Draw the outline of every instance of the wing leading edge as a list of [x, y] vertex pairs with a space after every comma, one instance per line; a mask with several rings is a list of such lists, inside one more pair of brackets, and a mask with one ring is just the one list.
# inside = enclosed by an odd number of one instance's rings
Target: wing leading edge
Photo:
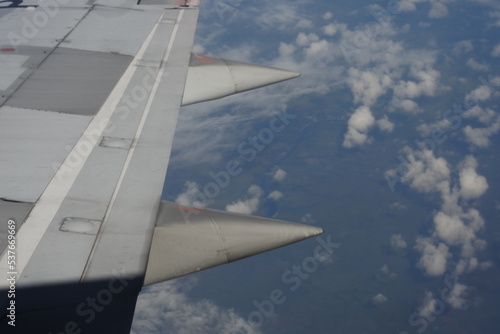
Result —
[[[13, 330], [12, 321], [21, 332], [129, 333], [137, 296], [143, 285], [155, 283], [233, 261], [317, 235], [323, 231], [319, 228], [217, 211], [181, 207], [160, 200], [180, 106], [221, 97], [296, 77], [296, 73], [195, 55], [191, 58], [191, 49], [198, 13], [198, 1], [168, 0], [121, 1], [118, 8], [114, 0], [95, 0], [91, 6], [87, 0], [77, 0], [51, 8], [42, 6], [2, 9], [0, 20], [0, 160], [5, 176], [0, 185], [0, 248], [1, 253], [0, 271], [9, 274], [0, 284], [1, 303], [0, 319], [2, 328]], [[16, 222], [15, 266], [8, 266], [7, 221]], [[26, 37], [19, 22], [30, 22], [36, 15], [51, 18], [32, 36]], [[15, 298], [9, 298], [11, 287], [15, 286]], [[20, 168], [24, 161], [33, 162]], [[11, 38], [16, 32], [21, 39]], [[38, 175], [30, 180], [25, 175]]]

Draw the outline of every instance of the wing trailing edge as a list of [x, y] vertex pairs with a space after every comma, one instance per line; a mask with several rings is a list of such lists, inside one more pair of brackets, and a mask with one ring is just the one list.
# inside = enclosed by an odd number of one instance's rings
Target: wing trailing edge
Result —
[[208, 209], [199, 209], [183, 207], [171, 202], [162, 201], [160, 207], [151, 247], [144, 285], [148, 285], [160, 282], [238, 260], [315, 236], [324, 232], [321, 228], [258, 217]]
[[299, 77], [300, 73], [269, 67], [234, 61], [213, 58], [196, 54], [192, 54], [190, 64], [188, 71], [182, 104], [183, 106], [187, 105], [216, 99], [291, 79]]

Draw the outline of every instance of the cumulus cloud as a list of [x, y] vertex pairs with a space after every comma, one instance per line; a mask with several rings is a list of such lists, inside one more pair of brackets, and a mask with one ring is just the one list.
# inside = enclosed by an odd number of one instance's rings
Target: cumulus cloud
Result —
[[131, 333], [149, 334], [169, 332], [182, 334], [201, 333], [227, 334], [238, 333], [259, 334], [258, 330], [249, 325], [246, 320], [231, 309], [223, 309], [210, 300], [192, 300], [184, 293], [196, 285], [194, 280], [181, 284], [179, 279], [144, 288], [138, 298]]
[[454, 0], [407, 0], [401, 2], [400, 7], [399, 7], [401, 11], [407, 12], [416, 11], [416, 3], [421, 3], [428, 2], [431, 7], [428, 13], [428, 17], [435, 19], [441, 18], [447, 16], [448, 12], [447, 4]]
[[372, 302], [375, 304], [380, 304], [384, 303], [388, 301], [388, 298], [381, 293], [380, 293], [372, 297]]
[[[472, 149], [489, 147], [491, 137], [495, 135], [500, 131], [500, 115], [490, 108], [476, 105], [462, 112], [463, 119], [474, 119], [488, 126], [467, 125], [461, 129], [466, 139]], [[417, 129], [423, 137], [428, 137], [432, 135], [434, 131], [445, 131], [454, 125], [449, 119], [443, 119], [432, 123], [419, 125]], [[465, 101], [487, 101], [497, 96], [492, 89], [486, 85], [481, 85], [466, 94]], [[490, 80], [495, 85], [500, 82], [497, 76]]]
[[283, 169], [277, 169], [274, 173], [273, 175], [273, 179], [274, 181], [281, 182], [286, 178], [287, 174]]
[[189, 206], [198, 208], [202, 208], [206, 207], [208, 203], [202, 199], [206, 198], [200, 191], [196, 182], [187, 181], [185, 185], [185, 191], [177, 196], [175, 200], [176, 203], [185, 206]]
[[313, 22], [311, 20], [302, 18], [303, 19], [300, 19], [296, 26], [297, 28], [306, 29], [312, 29], [314, 26]]
[[496, 114], [492, 109], [488, 108], [484, 109], [477, 105], [467, 110], [464, 114], [465, 117], [474, 118], [478, 120], [482, 123], [486, 124], [493, 120], [495, 118]]
[[492, 92], [491, 88], [485, 85], [482, 85], [472, 91], [468, 94], [466, 96], [466, 100], [472, 101], [476, 99], [481, 101], [485, 101], [491, 98], [493, 92]]
[[482, 127], [474, 128], [470, 125], [467, 125], [463, 130], [467, 142], [472, 145], [481, 148], [485, 148], [489, 146], [490, 142], [490, 137], [497, 134], [500, 130], [500, 116], [498, 116], [494, 122], [490, 126], [486, 127]]
[[408, 169], [402, 178], [402, 181], [409, 184], [413, 188], [420, 192], [428, 193], [436, 191], [439, 183], [448, 181], [450, 174], [450, 169], [446, 160], [442, 158], [436, 158], [431, 150], [413, 151], [412, 149], [406, 148], [407, 158], [405, 166]]
[[448, 296], [447, 295], [447, 300], [454, 309], [465, 309], [466, 307], [466, 301], [464, 297], [465, 297], [468, 288], [465, 284], [455, 283], [452, 290]]
[[390, 244], [392, 249], [396, 251], [399, 250], [405, 249], [407, 247], [407, 243], [404, 239], [401, 234], [392, 234], [390, 238]]
[[446, 244], [456, 246], [461, 246], [462, 250], [461, 255], [466, 258], [469, 258], [473, 256], [476, 250], [481, 250], [485, 247], [485, 242], [477, 238], [476, 233], [484, 227], [484, 221], [477, 210], [471, 208], [470, 212], [458, 214], [447, 214], [443, 212], [439, 212], [434, 218], [435, 230], [435, 235], [440, 239], [446, 242]]
[[359, 146], [371, 142], [371, 138], [368, 136], [368, 132], [371, 127], [375, 124], [375, 119], [372, 114], [370, 109], [366, 106], [362, 106], [357, 109], [350, 118], [348, 122], [348, 130], [344, 137], [343, 147], [350, 148], [355, 146]]
[[451, 127], [452, 125], [451, 120], [450, 122], [448, 119], [444, 119], [430, 124], [422, 124], [417, 127], [417, 131], [419, 132], [421, 136], [429, 138], [433, 133], [439, 133], [440, 131], [444, 131]]
[[467, 156], [465, 160], [461, 163], [459, 175], [460, 189], [460, 194], [462, 198], [467, 199], [477, 198], [483, 195], [488, 188], [488, 184], [485, 177], [477, 174], [476, 170], [478, 166], [477, 160], [472, 156]]
[[416, 80], [407, 80], [409, 81], [400, 80], [394, 90], [396, 99], [416, 98], [422, 96], [435, 96], [439, 88], [438, 82], [440, 78], [440, 72], [432, 68], [433, 62], [420, 60], [411, 65], [410, 70], [410, 76]]
[[323, 15], [323, 19], [325, 20], [328, 20], [332, 18], [333, 18], [333, 13], [331, 12], [327, 12]]
[[279, 48], [279, 54], [284, 57], [288, 57], [294, 54], [296, 50], [296, 46], [292, 44], [288, 44], [281, 42]]
[[377, 73], [369, 70], [364, 71], [356, 68], [350, 68], [348, 72], [348, 83], [354, 96], [354, 103], [361, 103], [365, 105], [370, 106], [376, 102], [379, 97], [385, 94], [392, 83], [392, 79], [389, 75]]
[[467, 62], [466, 65], [472, 69], [478, 71], [488, 71], [489, 69], [489, 65], [482, 63], [477, 62], [474, 58], [470, 58]]
[[387, 115], [384, 115], [381, 119], [377, 120], [376, 123], [380, 130], [384, 132], [391, 133], [393, 132], [394, 128], [394, 123], [393, 123], [388, 119]]
[[299, 46], [303, 46], [301, 47], [307, 46], [314, 42], [318, 42], [319, 41], [319, 37], [315, 34], [314, 33], [306, 34], [302, 32], [300, 33], [299, 33], [296, 39], [296, 44]]
[[268, 196], [268, 198], [276, 201], [282, 198], [283, 198], [284, 194], [279, 191], [272, 191]]
[[423, 318], [430, 319], [431, 319], [436, 312], [438, 307], [438, 302], [434, 297], [433, 293], [429, 291], [426, 291], [425, 296], [422, 302], [422, 304], [419, 308], [419, 316]]
[[428, 14], [429, 18], [441, 18], [447, 16], [448, 12], [448, 10], [446, 4], [452, 1], [453, 0], [431, 0], [430, 3], [431, 4], [431, 8]]
[[404, 111], [402, 112], [411, 113], [416, 113], [421, 111], [418, 105], [415, 101], [406, 98], [402, 99], [397, 98], [397, 95], [396, 98], [392, 101], [391, 105], [393, 109], [398, 110], [398, 109]]
[[[300, 12], [300, 10], [297, 4], [276, 2], [263, 2], [258, 9], [258, 15], [256, 15], [255, 23], [262, 28], [268, 30], [276, 29], [282, 31], [286, 31], [293, 27], [300, 25], [301, 21], [306, 20]], [[238, 15], [245, 15], [245, 10], [244, 12]]]
[[424, 270], [425, 274], [429, 276], [440, 276], [444, 274], [447, 268], [447, 262], [451, 255], [448, 246], [441, 242], [435, 245], [433, 240], [429, 238], [424, 238], [419, 236], [416, 240], [416, 244], [415, 249], [421, 253], [421, 257], [417, 264], [418, 267]]
[[226, 206], [226, 211], [244, 214], [253, 214], [258, 209], [260, 202], [261, 197], [263, 193], [262, 189], [256, 185], [251, 185], [247, 193], [249, 198], [235, 202]]
[[323, 27], [323, 31], [325, 35], [330, 36], [334, 36], [337, 32], [338, 26], [336, 24], [332, 23]]
[[318, 40], [320, 41], [312, 42], [309, 46], [305, 51], [307, 57], [313, 57], [324, 54], [326, 52], [331, 48], [331, 44], [328, 41], [324, 40]]
[[[476, 159], [472, 156], [468, 156], [458, 164], [456, 169], [458, 176], [453, 178], [450, 167], [444, 158], [436, 158], [430, 150], [416, 151], [406, 148], [405, 170], [401, 178], [402, 182], [409, 184], [412, 188], [422, 193], [438, 193], [441, 197], [442, 203], [440, 208], [433, 218], [433, 229], [428, 237], [417, 236], [415, 249], [422, 255], [416, 265], [423, 270], [426, 275], [433, 276], [440, 276], [455, 265], [454, 273], [459, 274], [479, 268], [485, 269], [489, 266], [487, 262], [480, 263], [475, 255], [486, 247], [486, 242], [478, 237], [478, 233], [484, 229], [485, 223], [479, 212], [473, 208], [467, 207], [468, 200], [478, 198], [484, 194], [488, 187], [487, 179], [477, 173], [478, 164]], [[452, 248], [460, 252], [452, 252]]]

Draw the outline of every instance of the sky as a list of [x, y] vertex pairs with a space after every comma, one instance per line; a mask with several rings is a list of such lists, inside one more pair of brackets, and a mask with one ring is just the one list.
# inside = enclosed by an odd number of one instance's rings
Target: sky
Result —
[[[272, 66], [300, 72], [301, 78], [228, 98], [182, 108], [162, 198], [184, 205], [201, 206], [314, 225], [326, 230], [322, 236], [232, 264], [145, 288], [139, 297], [133, 327], [134, 333], [499, 333], [498, 310], [500, 306], [500, 201], [499, 152], [500, 136], [500, 2], [487, 0], [426, 0], [333, 2], [304, 0], [270, 1], [215, 0], [202, 2], [194, 52], [216, 57]], [[244, 161], [243, 172], [208, 203], [196, 202], [213, 173], [224, 169], [228, 160]], [[285, 126], [251, 153], [244, 150], [277, 117]]]

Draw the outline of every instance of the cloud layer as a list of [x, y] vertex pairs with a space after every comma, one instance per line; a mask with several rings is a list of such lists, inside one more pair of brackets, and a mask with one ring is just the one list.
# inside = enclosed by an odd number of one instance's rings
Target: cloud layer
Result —
[[186, 293], [196, 284], [196, 280], [191, 279], [181, 284], [181, 280], [176, 280], [154, 285], [144, 289], [138, 299], [131, 333], [135, 334], [162, 333], [177, 333], [181, 334], [202, 333], [232, 334], [236, 333], [247, 334], [257, 334], [261, 332], [249, 325], [246, 320], [231, 309], [223, 309], [208, 299], [196, 300], [190, 299]]

